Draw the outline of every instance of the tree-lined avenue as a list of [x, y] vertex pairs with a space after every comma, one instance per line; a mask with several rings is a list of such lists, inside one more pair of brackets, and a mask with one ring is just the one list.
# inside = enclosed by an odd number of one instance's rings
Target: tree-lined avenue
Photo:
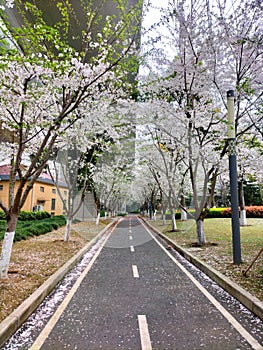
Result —
[[136, 216], [129, 216], [120, 220], [116, 227], [98, 251], [70, 292], [33, 345], [30, 344], [32, 350], [43, 349], [142, 349], [262, 349], [262, 324], [240, 306], [236, 306], [234, 301], [226, 301], [223, 307], [218, 298], [190, 273], [173, 251], [168, 250]]

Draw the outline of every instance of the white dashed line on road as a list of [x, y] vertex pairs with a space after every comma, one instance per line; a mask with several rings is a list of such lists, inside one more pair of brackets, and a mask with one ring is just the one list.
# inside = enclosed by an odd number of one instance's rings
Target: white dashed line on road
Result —
[[134, 246], [130, 246], [130, 251], [133, 252], [135, 251]]
[[129, 236], [129, 239], [132, 240], [134, 238], [131, 236]]
[[138, 315], [139, 330], [140, 332], [141, 346], [142, 350], [152, 350], [152, 347], [149, 332], [148, 328], [147, 319], [145, 315]]
[[138, 268], [137, 265], [132, 265], [133, 275], [134, 278], [139, 278]]

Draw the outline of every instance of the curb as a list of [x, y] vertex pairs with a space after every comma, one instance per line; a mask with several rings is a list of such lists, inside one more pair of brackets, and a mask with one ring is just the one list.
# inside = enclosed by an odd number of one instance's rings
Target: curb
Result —
[[147, 221], [143, 221], [156, 233], [186, 259], [207, 275], [221, 287], [240, 302], [248, 309], [262, 320], [263, 320], [263, 303], [257, 298], [248, 292], [240, 286], [221, 273], [194, 256], [193, 255], [160, 232], [155, 228]]
[[115, 220], [109, 224], [96, 236], [67, 262], [52, 275], [37, 289], [5, 319], [0, 323], [0, 348], [4, 345], [7, 340], [11, 337], [26, 320], [35, 310], [40, 304], [50, 293], [64, 277], [81, 259], [84, 255], [104, 234], [111, 226], [115, 224]]

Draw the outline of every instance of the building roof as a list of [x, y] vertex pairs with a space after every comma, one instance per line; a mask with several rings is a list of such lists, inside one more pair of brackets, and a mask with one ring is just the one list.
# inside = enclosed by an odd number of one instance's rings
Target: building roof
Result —
[[[10, 174], [11, 166], [10, 164], [3, 164], [5, 165], [0, 165], [0, 175], [8, 175]], [[24, 165], [21, 165], [20, 168], [22, 172], [26, 170], [28, 168]]]
[[10, 165], [1, 165], [0, 168], [0, 175], [8, 175], [10, 172]]

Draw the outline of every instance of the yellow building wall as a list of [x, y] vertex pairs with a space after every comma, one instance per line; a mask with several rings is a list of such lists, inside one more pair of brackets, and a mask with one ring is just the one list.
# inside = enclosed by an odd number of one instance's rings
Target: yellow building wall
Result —
[[[32, 211], [35, 206], [35, 210], [43, 210], [48, 212], [53, 215], [60, 215], [65, 214], [63, 203], [58, 193], [57, 188], [53, 184], [37, 181], [30, 192], [24, 205], [21, 210], [28, 211]], [[9, 187], [9, 180], [0, 180], [0, 200], [6, 205], [8, 205]], [[67, 204], [68, 192], [67, 188], [62, 186], [60, 188], [65, 204]], [[15, 191], [17, 190], [18, 184], [17, 182], [15, 186]]]

